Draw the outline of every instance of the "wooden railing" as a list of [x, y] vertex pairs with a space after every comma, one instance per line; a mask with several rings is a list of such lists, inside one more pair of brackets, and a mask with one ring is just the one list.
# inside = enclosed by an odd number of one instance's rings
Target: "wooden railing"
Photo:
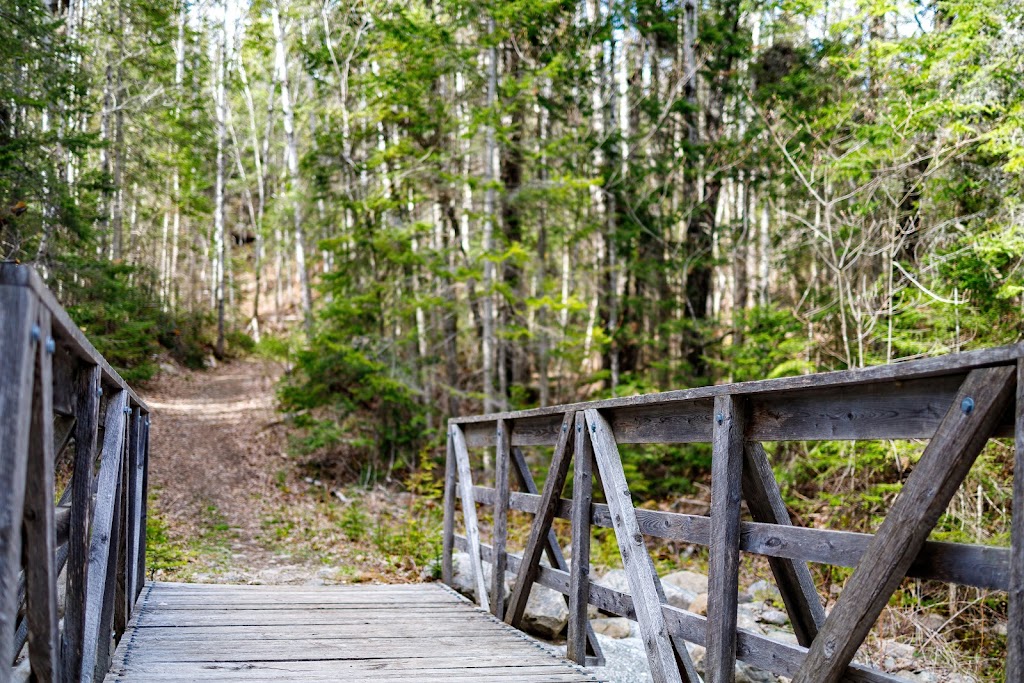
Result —
[[0, 262], [0, 680], [75, 681], [101, 680], [109, 668], [110, 656], [127, 623], [145, 580], [145, 544], [149, 409], [87, 340], [31, 268]]
[[[458, 418], [449, 421], [445, 495], [443, 580], [452, 585], [452, 549], [468, 550], [480, 604], [513, 626], [519, 626], [532, 585], [538, 583], [565, 594], [569, 610], [567, 648], [569, 657], [581, 664], [601, 654], [587, 618], [587, 604], [637, 621], [655, 681], [699, 681], [683, 641], [705, 646], [705, 680], [714, 683], [733, 681], [737, 659], [800, 683], [848, 681], [894, 682], [903, 679], [851, 661], [904, 576], [916, 577], [1009, 592], [1006, 681], [1024, 681], [1024, 476], [1015, 478], [1011, 548], [935, 542], [926, 540], [990, 436], [1016, 436], [1015, 471], [1024, 473], [1024, 360], [1024, 344], [865, 369], [717, 386], [499, 414]], [[869, 439], [930, 439], [876, 534], [792, 526], [762, 442]], [[711, 442], [712, 448], [710, 516], [635, 509], [618, 450], [619, 444]], [[800, 644], [783, 643], [737, 627], [739, 552], [766, 555]], [[668, 605], [644, 536], [709, 546], [709, 592], [706, 618]], [[629, 595], [589, 581], [590, 526], [613, 528], [628, 579]], [[856, 568], [828, 615], [824, 610], [807, 562]], [[473, 486], [469, 448], [496, 447], [494, 489]], [[555, 446], [542, 493], [536, 490], [521, 451], [522, 446]], [[509, 509], [534, 514], [524, 552], [515, 556], [506, 549]], [[567, 565], [551, 527], [554, 517], [570, 520], [572, 557]], [[492, 543], [481, 542], [475, 505], [493, 505]], [[511, 598], [502, 604], [506, 569], [517, 576]], [[598, 478], [608, 504], [592, 503], [593, 476]], [[455, 535], [456, 499], [460, 497], [465, 536]], [[560, 498], [573, 459], [573, 499]], [[493, 564], [490, 586], [484, 584], [483, 561]], [[742, 521], [741, 504], [744, 499], [752, 521]], [[515, 475], [519, 491], [511, 491], [510, 474]], [[545, 551], [551, 566], [540, 566]]]

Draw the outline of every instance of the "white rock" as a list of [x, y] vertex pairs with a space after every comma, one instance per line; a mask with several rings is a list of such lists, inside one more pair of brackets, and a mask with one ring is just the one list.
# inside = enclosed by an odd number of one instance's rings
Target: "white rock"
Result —
[[550, 639], [558, 637], [564, 630], [567, 624], [569, 614], [562, 594], [539, 584], [533, 585], [525, 610], [523, 620], [523, 630]]
[[758, 618], [759, 622], [780, 626], [784, 625], [789, 622], [789, 618], [787, 614], [781, 611], [773, 609], [769, 609], [762, 612]]
[[590, 622], [595, 633], [609, 637], [619, 639], [631, 637], [632, 624], [630, 620], [622, 617], [614, 618], [601, 618], [595, 619]]
[[668, 584], [685, 590], [695, 595], [708, 592], [708, 577], [700, 573], [686, 570], [671, 573], [662, 578], [663, 585]]

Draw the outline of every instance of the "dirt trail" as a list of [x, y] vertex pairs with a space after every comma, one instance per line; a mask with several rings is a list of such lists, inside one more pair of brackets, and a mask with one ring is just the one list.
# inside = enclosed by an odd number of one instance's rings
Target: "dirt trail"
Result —
[[262, 527], [268, 515], [285, 503], [286, 491], [280, 484], [287, 474], [286, 433], [274, 408], [274, 384], [282, 372], [276, 363], [255, 359], [233, 361], [203, 372], [168, 368], [141, 393], [152, 409], [150, 483], [156, 511], [168, 524], [170, 536], [189, 547], [190, 563], [181, 571], [188, 578], [201, 581], [283, 583], [314, 581], [321, 566], [312, 560], [302, 561], [269, 546]]

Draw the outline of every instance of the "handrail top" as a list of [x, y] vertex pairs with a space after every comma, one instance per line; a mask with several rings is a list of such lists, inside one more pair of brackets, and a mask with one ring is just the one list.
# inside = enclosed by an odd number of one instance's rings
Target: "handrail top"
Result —
[[643, 406], [653, 406], [679, 403], [725, 395], [752, 395], [876, 383], [886, 381], [901, 381], [946, 375], [957, 375], [979, 368], [1010, 364], [1024, 357], [1024, 341], [1008, 345], [855, 369], [822, 372], [803, 375], [716, 385], [557, 405], [539, 408], [455, 417], [448, 421], [454, 424], [468, 424], [541, 417], [563, 414], [588, 409], [604, 409]]
[[36, 270], [31, 266], [9, 261], [0, 261], [0, 286], [24, 287], [30, 289], [50, 313], [52, 330], [55, 339], [66, 346], [70, 352], [81, 360], [100, 367], [103, 380], [127, 392], [133, 404], [139, 408], [144, 415], [151, 411], [146, 404], [90, 342], [59, 303]]

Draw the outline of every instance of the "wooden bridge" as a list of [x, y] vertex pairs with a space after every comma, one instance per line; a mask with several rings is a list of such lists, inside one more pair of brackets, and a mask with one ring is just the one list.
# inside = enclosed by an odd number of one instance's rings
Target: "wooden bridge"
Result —
[[[852, 661], [856, 652], [903, 577], [910, 576], [1009, 592], [1006, 681], [1024, 682], [1024, 515], [1014, 515], [1011, 548], [930, 542], [927, 537], [989, 437], [1016, 436], [1016, 468], [1023, 468], [1024, 346], [1018, 345], [867, 369], [738, 384], [450, 420], [445, 478], [443, 581], [453, 583], [452, 552], [468, 550], [479, 609], [442, 585], [339, 587], [221, 586], [145, 582], [145, 544], [149, 409], [80, 333], [31, 268], [0, 263], [0, 658], [0, 681], [352, 680], [395, 681], [495, 680], [560, 682], [599, 680], [581, 666], [600, 664], [603, 653], [587, 619], [587, 604], [637, 621], [655, 682], [701, 681], [684, 643], [705, 645], [704, 681], [733, 682], [736, 660], [806, 683], [839, 681], [894, 682], [901, 679]], [[762, 445], [765, 441], [929, 439], [928, 445], [876, 535], [792, 526]], [[711, 442], [713, 448], [711, 516], [684, 515], [635, 508], [619, 454], [619, 444]], [[767, 556], [800, 644], [781, 642], [736, 627], [740, 551]], [[669, 606], [647, 550], [645, 536], [710, 546], [708, 617]], [[570, 613], [566, 662], [517, 630], [535, 582], [564, 594]], [[590, 527], [613, 528], [628, 578], [628, 594], [589, 581]], [[825, 614], [807, 562], [856, 568], [834, 607]], [[496, 448], [494, 487], [474, 486], [471, 449]], [[508, 551], [508, 510], [534, 515], [522, 554]], [[538, 491], [522, 447], [554, 447], [550, 470]], [[572, 556], [567, 560], [552, 529], [555, 517], [571, 521]], [[490, 544], [481, 541], [477, 505], [493, 508]], [[1014, 506], [1024, 510], [1023, 478], [1014, 481]], [[506, 573], [516, 575], [511, 596], [505, 601]], [[571, 468], [573, 498], [561, 498]], [[595, 478], [607, 504], [593, 503]], [[484, 563], [492, 564], [491, 581], [485, 580]], [[743, 500], [753, 521], [742, 521]]]

